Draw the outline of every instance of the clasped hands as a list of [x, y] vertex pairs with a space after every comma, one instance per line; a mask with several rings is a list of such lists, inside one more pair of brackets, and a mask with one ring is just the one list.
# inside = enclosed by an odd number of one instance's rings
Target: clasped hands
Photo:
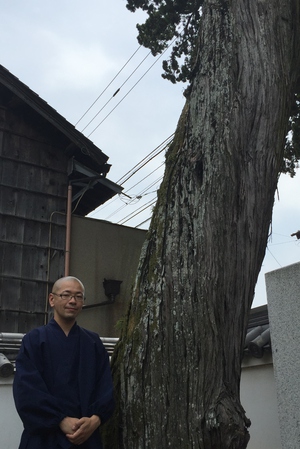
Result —
[[62, 431], [68, 439], [72, 444], [79, 445], [85, 442], [101, 424], [101, 419], [97, 415], [93, 415], [90, 417], [83, 417], [79, 419], [71, 417], [66, 417], [60, 422], [59, 426]]

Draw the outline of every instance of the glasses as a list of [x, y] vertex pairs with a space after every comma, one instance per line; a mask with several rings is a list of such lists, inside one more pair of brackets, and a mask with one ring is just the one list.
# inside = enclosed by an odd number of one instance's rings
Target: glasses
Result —
[[53, 292], [51, 293], [54, 295], [59, 296], [62, 300], [67, 301], [71, 300], [73, 297], [76, 301], [80, 302], [83, 302], [85, 298], [82, 294], [71, 294], [67, 293], [57, 294]]

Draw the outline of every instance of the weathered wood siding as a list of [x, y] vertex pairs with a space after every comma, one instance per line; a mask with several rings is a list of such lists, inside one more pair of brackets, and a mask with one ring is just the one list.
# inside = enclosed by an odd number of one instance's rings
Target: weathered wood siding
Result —
[[44, 323], [47, 304], [48, 287], [64, 272], [65, 221], [67, 186], [67, 157], [56, 133], [52, 134], [33, 117], [29, 117], [19, 108], [9, 108], [0, 104], [0, 326], [1, 332], [26, 332], [32, 328]]

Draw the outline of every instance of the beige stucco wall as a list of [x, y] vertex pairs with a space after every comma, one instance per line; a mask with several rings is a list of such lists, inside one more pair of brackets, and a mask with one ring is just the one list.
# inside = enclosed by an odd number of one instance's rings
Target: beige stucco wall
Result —
[[86, 289], [86, 305], [94, 304], [109, 300], [104, 293], [103, 279], [121, 280], [120, 294], [116, 296], [115, 303], [84, 310], [78, 318], [78, 324], [89, 329], [93, 330], [103, 337], [119, 337], [119, 332], [115, 325], [124, 316], [131, 293], [142, 246], [146, 236], [146, 231], [110, 223], [105, 221], [72, 216], [70, 266], [70, 274], [76, 276], [82, 280]]

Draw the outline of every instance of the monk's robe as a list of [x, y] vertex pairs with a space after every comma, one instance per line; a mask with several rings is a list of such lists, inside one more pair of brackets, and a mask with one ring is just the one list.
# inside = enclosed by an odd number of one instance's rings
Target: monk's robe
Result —
[[13, 387], [13, 391], [16, 407], [24, 426], [19, 449], [69, 449], [74, 447], [85, 449], [102, 449], [99, 429], [97, 429], [85, 443], [79, 446], [72, 445], [60, 429], [59, 424], [66, 416], [79, 418], [99, 415], [102, 425], [111, 415], [114, 408], [113, 387], [108, 355], [98, 335], [75, 324], [67, 336], [53, 318], [47, 325], [33, 330], [24, 336], [19, 354], [16, 360], [16, 370]]

